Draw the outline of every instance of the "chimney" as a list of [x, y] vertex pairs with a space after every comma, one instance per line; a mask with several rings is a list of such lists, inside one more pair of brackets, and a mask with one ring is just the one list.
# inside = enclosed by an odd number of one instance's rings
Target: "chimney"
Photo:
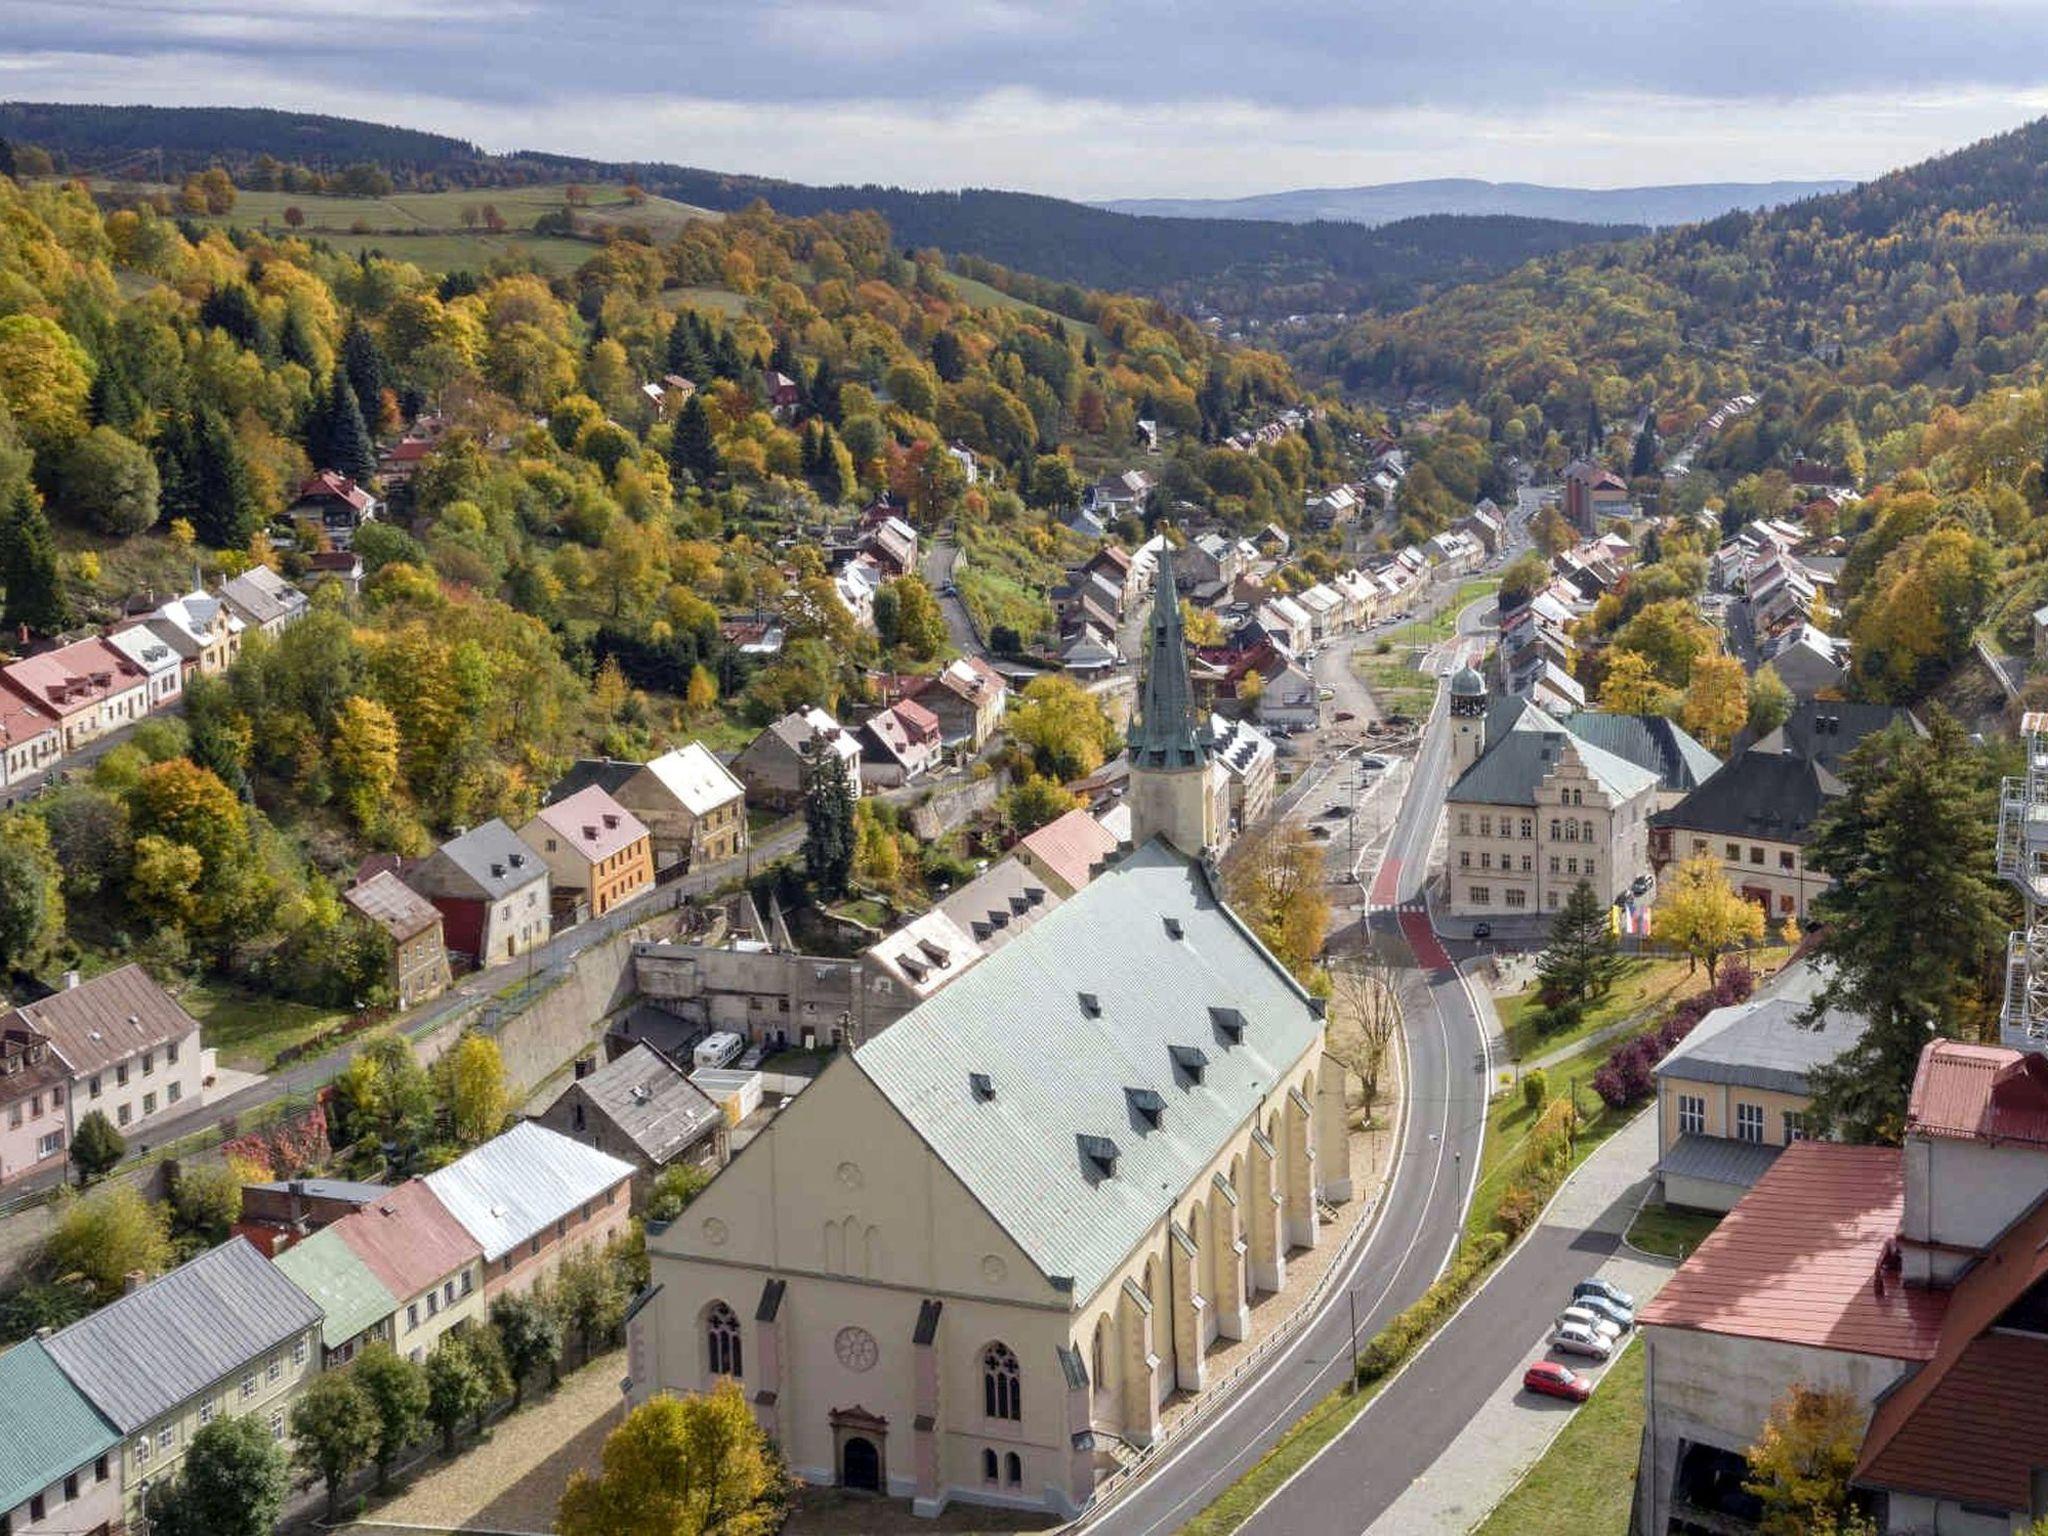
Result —
[[288, 1208], [288, 1223], [296, 1228], [303, 1215], [303, 1204], [305, 1193], [304, 1181], [295, 1179], [288, 1182], [287, 1191], [289, 1201]]
[[81, 983], [81, 974], [76, 970], [68, 970], [63, 973], [63, 990], [69, 991], [77, 988]]
[[129, 1271], [124, 1277], [124, 1294], [133, 1294], [144, 1286], [148, 1280], [148, 1276], [145, 1271], [139, 1269]]

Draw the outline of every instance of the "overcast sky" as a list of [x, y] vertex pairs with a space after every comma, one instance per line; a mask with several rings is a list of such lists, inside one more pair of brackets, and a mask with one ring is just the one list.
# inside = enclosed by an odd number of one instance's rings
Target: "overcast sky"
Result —
[[808, 180], [1017, 187], [1070, 196], [1218, 195], [1454, 175], [1592, 186], [1870, 175], [2048, 113], [2048, 2], [2017, 0], [1275, 0], [659, 0], [0, 0], [0, 96], [13, 99], [272, 106], [367, 118], [458, 134], [493, 150], [536, 148], [615, 159], [644, 158]]

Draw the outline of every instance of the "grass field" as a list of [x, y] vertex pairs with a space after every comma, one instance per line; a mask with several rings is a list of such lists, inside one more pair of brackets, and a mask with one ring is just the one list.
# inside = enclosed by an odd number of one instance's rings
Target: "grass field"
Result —
[[1591, 1399], [1576, 1411], [1545, 1454], [1477, 1530], [1473, 1536], [1621, 1536], [1627, 1529], [1633, 1491], [1633, 1477], [1644, 1420], [1644, 1349], [1628, 1347], [1604, 1374]]
[[1681, 1260], [1697, 1248], [1700, 1242], [1718, 1226], [1722, 1216], [1716, 1213], [1688, 1210], [1655, 1204], [1643, 1206], [1626, 1235], [1627, 1241], [1643, 1251]]
[[1078, 332], [1099, 346], [1103, 345], [1103, 338], [1098, 328], [1086, 321], [1060, 315], [1028, 301], [1006, 293], [980, 280], [949, 273], [946, 280], [964, 302], [979, 307], [1025, 311], [1047, 321], [1059, 318], [1071, 332]]
[[1423, 650], [1450, 638], [1456, 631], [1457, 616], [1465, 607], [1497, 589], [1498, 579], [1489, 577], [1464, 581], [1441, 610], [1429, 618], [1403, 625], [1376, 639], [1371, 648], [1360, 647], [1352, 652], [1352, 671], [1366, 683], [1382, 713], [1404, 713], [1418, 718], [1427, 712], [1435, 696], [1436, 679], [1416, 670]]
[[177, 1000], [202, 1025], [201, 1045], [217, 1050], [220, 1064], [250, 1071], [270, 1071], [279, 1052], [306, 1040], [348, 1017], [347, 1012], [275, 1000], [209, 982], [198, 983], [185, 990]]
[[394, 260], [413, 263], [423, 271], [437, 273], [461, 270], [482, 271], [498, 256], [531, 257], [537, 269], [550, 275], [568, 275], [590, 260], [597, 248], [589, 243], [569, 238], [455, 233], [394, 234], [376, 233], [363, 235], [321, 232], [318, 238], [351, 255], [367, 250]]
[[1536, 1028], [1538, 982], [1532, 982], [1520, 992], [1494, 1000], [1512, 1060], [1519, 1061], [1558, 1050], [1637, 1015], [1658, 1011], [1706, 985], [1703, 973], [1690, 974], [1687, 960], [1639, 956], [1626, 959], [1621, 975], [1608, 995], [1584, 1011], [1578, 1027], [1546, 1035]]

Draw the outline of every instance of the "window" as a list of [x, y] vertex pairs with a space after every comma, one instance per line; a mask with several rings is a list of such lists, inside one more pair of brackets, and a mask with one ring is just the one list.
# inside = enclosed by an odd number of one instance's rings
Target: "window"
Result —
[[1519, 888], [1511, 888], [1504, 892], [1506, 906], [1511, 909], [1521, 909], [1526, 907], [1527, 899], [1527, 893]]
[[157, 1451], [168, 1453], [175, 1448], [177, 1437], [177, 1428], [174, 1424], [163, 1427], [159, 1432], [157, 1438]]
[[167, 1044], [165, 1052], [167, 1063], [175, 1065], [179, 1061], [180, 1047], [178, 1042], [173, 1041]]
[[110, 1475], [110, 1465], [108, 1456], [103, 1454], [95, 1461], [94, 1474], [96, 1483], [106, 1481]]
[[1750, 1103], [1738, 1103], [1736, 1110], [1737, 1138], [1741, 1141], [1760, 1144], [1764, 1137], [1764, 1111], [1762, 1105]]
[[994, 1483], [998, 1480], [998, 1455], [992, 1448], [984, 1448], [982, 1455], [982, 1475], [985, 1482]]
[[1805, 1115], [1800, 1111], [1782, 1111], [1783, 1138], [1786, 1145], [1810, 1139], [1810, 1133], [1807, 1127]]
[[1678, 1099], [1678, 1117], [1680, 1134], [1696, 1135], [1705, 1134], [1705, 1099], [1701, 1096], [1681, 1094]]
[[134, 1449], [134, 1456], [138, 1465], [146, 1465], [150, 1459], [152, 1447], [148, 1436], [144, 1435], [135, 1442]]
[[306, 1363], [308, 1351], [306, 1340], [302, 1337], [294, 1342], [292, 1357], [292, 1362], [295, 1367], [301, 1367]]
[[1792, 872], [1796, 867], [1796, 854], [1791, 850], [1780, 850], [1778, 858], [1779, 869]]
[[41, 1093], [32, 1094], [30, 1105], [30, 1118], [40, 1118], [43, 1112], [43, 1102]]
[[1753, 865], [1761, 866], [1765, 861], [1765, 851], [1760, 845], [1752, 845], [1749, 850], [1749, 862]]
[[64, 1497], [66, 1502], [75, 1501], [79, 1496], [80, 1485], [78, 1474], [75, 1472], [66, 1476], [64, 1483]]
[[285, 1415], [283, 1409], [276, 1409], [269, 1415], [269, 1426], [274, 1442], [282, 1443], [285, 1437]]
[[155, 1056], [153, 1050], [145, 1050], [141, 1059], [141, 1069], [144, 1076], [151, 1075], [155, 1069]]
[[21, 1103], [17, 1102], [10, 1106], [9, 1115], [9, 1128], [19, 1128], [23, 1122], [23, 1111]]
[[443, 1297], [445, 1304], [452, 1306], [456, 1299], [456, 1285], [454, 1279], [449, 1279], [444, 1286]]
[[1480, 861], [1482, 869], [1486, 869], [1490, 870], [1492, 867], [1492, 857], [1490, 852], [1482, 852]]
[[245, 1401], [255, 1396], [258, 1386], [258, 1378], [253, 1372], [244, 1376], [240, 1385], [240, 1397]]
[[38, 1493], [30, 1499], [30, 1515], [31, 1521], [42, 1521], [46, 1515], [46, 1500], [43, 1494]]
[[116, 1080], [117, 1086], [125, 1086], [128, 1081], [128, 1067], [126, 1063], [119, 1063], [116, 1068]]
[[97, 1100], [102, 1094], [102, 1080], [100, 1075], [96, 1074], [89, 1081], [89, 1097]]
[[279, 1356], [271, 1359], [267, 1362], [265, 1376], [267, 1382], [274, 1383], [281, 1379], [283, 1371], [283, 1358]]
[[1524, 839], [1531, 839], [1534, 835], [1534, 827], [1533, 818], [1523, 817], [1520, 821], [1520, 836]]
[[1560, 829], [1561, 825], [1559, 819], [1554, 818], [1550, 820], [1549, 831], [1549, 836], [1554, 841], [1559, 839], [1561, 835]]
[[1005, 1456], [1005, 1479], [1007, 1486], [1014, 1488], [1021, 1486], [1022, 1480], [1021, 1458], [1018, 1453], [1012, 1452]]
[[437, 1292], [430, 1292], [426, 1294], [427, 1314], [430, 1319], [438, 1314], [440, 1307], [439, 1296]]
[[1525, 853], [1521, 858], [1520, 866], [1523, 873], [1530, 873], [1533, 869], [1533, 857]]
[[1490, 816], [1482, 815], [1479, 819], [1479, 836], [1489, 838], [1492, 834], [1492, 820]]
[[1561, 861], [1558, 855], [1550, 855], [1548, 861], [1549, 873], [1553, 875], [1559, 874], [1561, 869]]
[[1590, 843], [1595, 839], [1594, 823], [1590, 820], [1582, 822], [1582, 840]]
[[123, 1103], [117, 1111], [117, 1124], [125, 1127], [131, 1123], [133, 1111], [131, 1104]]
[[1794, 910], [1795, 904], [1794, 896], [1788, 894], [1780, 894], [1778, 898], [1778, 906], [1781, 913], [1789, 914]]
[[1469, 850], [1461, 850], [1460, 855], [1460, 868], [1471, 868], [1471, 854]]
[[1696, 838], [1691, 840], [1691, 850], [1695, 855], [1707, 852], [1707, 845], [1705, 840]]
[[460, 1289], [461, 1294], [466, 1296], [471, 1293], [473, 1286], [472, 1273], [465, 1268], [461, 1276]]
[[1472, 886], [1470, 892], [1470, 900], [1475, 904], [1483, 906], [1491, 903], [1490, 887], [1484, 886]]
[[738, 1378], [743, 1375], [742, 1344], [739, 1320], [730, 1307], [721, 1300], [713, 1304], [706, 1316], [706, 1337], [711, 1374]]
[[173, 1081], [168, 1085], [166, 1093], [167, 1102], [172, 1103], [180, 1102], [182, 1095], [182, 1086], [179, 1082]]
[[52, 1107], [61, 1107], [64, 1102], [65, 1089], [60, 1085], [52, 1088]]
[[420, 1319], [418, 1302], [413, 1302], [408, 1305], [408, 1331], [415, 1329], [419, 1326]]
[[1021, 1420], [1021, 1389], [1018, 1359], [1007, 1345], [997, 1342], [984, 1349], [982, 1360], [984, 1380], [984, 1409], [986, 1417], [1015, 1421]]
[[202, 1401], [199, 1412], [199, 1422], [202, 1427], [212, 1422], [216, 1412], [216, 1405], [213, 1399], [209, 1398]]
[[1740, 862], [1741, 858], [1740, 844], [1730, 842], [1725, 845], [1726, 856], [1727, 862]]
[[142, 1111], [145, 1116], [156, 1113], [157, 1108], [157, 1095], [153, 1092], [144, 1094]]

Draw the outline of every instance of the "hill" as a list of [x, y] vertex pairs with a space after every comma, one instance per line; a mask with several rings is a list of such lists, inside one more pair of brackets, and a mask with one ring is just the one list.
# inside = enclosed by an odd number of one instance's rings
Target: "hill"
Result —
[[34, 144], [59, 156], [64, 168], [174, 179], [218, 161], [246, 188], [326, 191], [365, 165], [383, 169], [402, 187], [425, 191], [576, 181], [626, 183], [694, 207], [730, 212], [760, 200], [782, 214], [801, 217], [866, 209], [881, 213], [903, 245], [974, 256], [1065, 283], [1153, 294], [1193, 313], [1215, 312], [1232, 322], [1413, 304], [1445, 285], [1505, 271], [1533, 257], [1632, 232], [1626, 228], [1513, 216], [1408, 219], [1375, 229], [1340, 222], [1286, 224], [1246, 219], [1144, 219], [1062, 199], [988, 189], [930, 192], [875, 185], [821, 187], [658, 162], [606, 162], [533, 151], [493, 157], [460, 140], [342, 119], [266, 111], [0, 103], [0, 138]]
[[1736, 209], [1765, 209], [1848, 188], [1852, 183], [1840, 180], [1707, 183], [1596, 189], [1495, 182], [1469, 178], [1443, 178], [1340, 188], [1304, 189], [1232, 198], [1139, 198], [1108, 200], [1097, 204], [1112, 211], [1154, 217], [1268, 220], [1295, 223], [1325, 220], [1377, 225], [1430, 215], [1505, 216], [1593, 224], [1662, 227], [1705, 220]]

